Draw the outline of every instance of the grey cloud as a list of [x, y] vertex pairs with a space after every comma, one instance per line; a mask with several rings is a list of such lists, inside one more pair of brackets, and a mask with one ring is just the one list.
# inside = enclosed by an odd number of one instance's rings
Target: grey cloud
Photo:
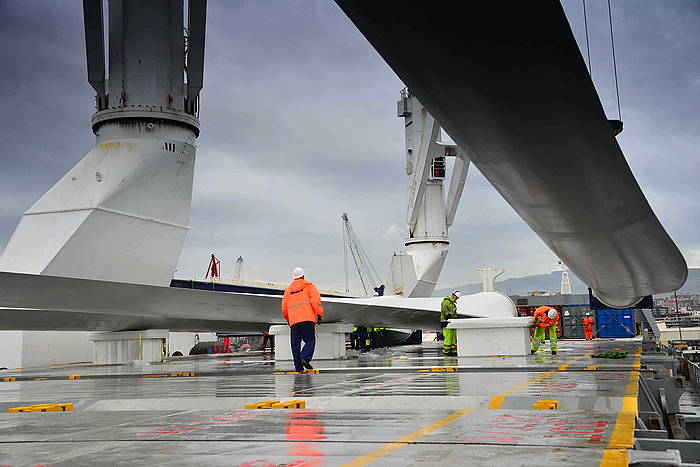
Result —
[[[246, 278], [286, 282], [292, 267], [302, 265], [321, 286], [344, 288], [340, 213], [346, 211], [379, 272], [385, 276], [392, 251], [400, 249], [403, 227], [405, 210], [403, 123], [394, 113], [401, 82], [332, 1], [209, 1], [205, 75], [190, 233], [178, 266], [178, 277], [203, 276], [210, 252], [222, 258], [224, 275], [232, 275], [236, 257], [244, 255]], [[613, 4], [624, 130], [618, 139], [639, 182], [667, 229], [693, 265], [700, 266], [698, 142], [700, 85], [700, 8], [695, 0], [652, 2], [616, 0]], [[0, 153], [0, 249], [9, 238], [21, 214], [92, 147], [95, 141], [88, 124], [93, 110], [93, 93], [86, 80], [81, 1], [56, 2], [0, 1], [0, 97], [4, 147]], [[471, 171], [456, 221], [450, 232], [451, 247], [440, 285], [445, 286], [477, 281], [474, 269], [485, 266], [505, 267], [509, 277], [546, 272], [557, 259], [475, 170]], [[594, 79], [609, 117], [616, 115], [605, 2], [588, 2]], [[580, 1], [565, 0], [563, 4], [579, 44], [584, 40]]]

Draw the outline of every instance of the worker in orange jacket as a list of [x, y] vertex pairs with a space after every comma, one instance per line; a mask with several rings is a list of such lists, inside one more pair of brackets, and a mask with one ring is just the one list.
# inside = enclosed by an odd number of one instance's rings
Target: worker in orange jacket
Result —
[[593, 336], [593, 328], [594, 320], [590, 315], [590, 313], [586, 313], [584, 318], [581, 322], [584, 328], [584, 331], [586, 340], [592, 340]]
[[[302, 268], [296, 267], [293, 272], [293, 281], [285, 290], [281, 305], [283, 315], [291, 328], [290, 337], [292, 354], [296, 371], [303, 372], [304, 368], [311, 370], [313, 367], [310, 363], [313, 356], [315, 345], [315, 325], [321, 323], [323, 315], [323, 308], [320, 295], [315, 285], [304, 278], [304, 272]], [[303, 340], [304, 347], [300, 348]]]
[[535, 330], [531, 346], [531, 354], [534, 354], [544, 342], [546, 338], [546, 331], [548, 328], [549, 332], [550, 347], [553, 355], [557, 355], [557, 325], [559, 321], [559, 315], [556, 309], [549, 306], [540, 306], [535, 311], [533, 315], [533, 323]]

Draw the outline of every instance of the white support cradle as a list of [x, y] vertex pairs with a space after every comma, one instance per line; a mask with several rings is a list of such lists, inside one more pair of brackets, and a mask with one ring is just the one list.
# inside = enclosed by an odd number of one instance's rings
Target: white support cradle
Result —
[[[322, 360], [337, 359], [346, 355], [346, 334], [351, 333], [354, 325], [338, 323], [317, 325], [315, 329], [316, 337], [316, 342], [313, 360]], [[291, 328], [287, 325], [274, 325], [269, 327], [269, 333], [275, 336], [275, 361], [292, 360], [290, 334]]]
[[152, 329], [140, 331], [98, 332], [90, 332], [87, 339], [93, 343], [93, 363], [101, 364], [127, 363], [136, 361], [147, 362], [163, 361], [163, 352], [165, 339], [169, 338], [169, 331], [165, 329]]
[[530, 344], [530, 336], [529, 327], [532, 319], [528, 317], [514, 317], [510, 318], [474, 318], [449, 320], [448, 328], [457, 330], [457, 351], [459, 357], [491, 356], [495, 355], [514, 356], [523, 356], [529, 354]]

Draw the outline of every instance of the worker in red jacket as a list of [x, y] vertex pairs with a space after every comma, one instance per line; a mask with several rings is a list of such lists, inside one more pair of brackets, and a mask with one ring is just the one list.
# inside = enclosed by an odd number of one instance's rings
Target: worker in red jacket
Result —
[[531, 346], [531, 354], [534, 354], [544, 342], [546, 338], [547, 329], [548, 329], [551, 352], [553, 355], [557, 355], [557, 325], [559, 321], [559, 315], [556, 309], [548, 306], [540, 306], [535, 311], [533, 315], [533, 325], [535, 329]]
[[[293, 281], [285, 290], [281, 305], [283, 315], [291, 328], [290, 337], [292, 354], [296, 371], [303, 372], [304, 368], [311, 370], [313, 368], [310, 362], [313, 356], [315, 345], [315, 325], [321, 323], [323, 315], [323, 309], [320, 295], [315, 285], [304, 278], [304, 272], [302, 268], [296, 267], [293, 272]], [[303, 340], [304, 347], [300, 348]]]
[[584, 318], [581, 322], [584, 328], [584, 331], [586, 340], [592, 340], [593, 336], [593, 330], [594, 320], [590, 315], [590, 313], [586, 313]]

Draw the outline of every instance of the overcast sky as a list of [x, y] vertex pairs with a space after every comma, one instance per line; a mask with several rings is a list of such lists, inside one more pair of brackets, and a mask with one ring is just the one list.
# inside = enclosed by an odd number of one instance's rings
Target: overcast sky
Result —
[[[175, 275], [185, 278], [204, 275], [210, 252], [221, 258], [223, 275], [232, 276], [237, 256], [245, 257], [245, 279], [287, 282], [294, 265], [305, 267], [308, 278], [327, 288], [344, 288], [341, 212], [346, 212], [380, 274], [385, 278], [391, 254], [403, 247], [405, 202], [403, 123], [396, 115], [396, 101], [403, 84], [334, 3], [328, 0], [209, 1], [205, 74], [190, 232]], [[633, 171], [657, 215], [692, 266], [700, 266], [700, 5], [698, 0], [637, 1], [612, 0], [622, 113], [626, 130], [617, 138]], [[0, 154], [0, 249], [4, 247], [19, 221], [19, 216], [95, 145], [90, 128], [94, 93], [86, 79], [81, 1], [0, 0], [0, 127], [3, 133]], [[447, 286], [477, 281], [476, 267], [505, 267], [507, 277], [550, 272], [557, 259], [472, 166], [456, 220], [450, 231], [451, 249], [438, 286]], [[606, 1], [587, 0], [593, 78], [610, 119], [617, 117]], [[564, 0], [563, 4], [580, 46], [586, 51], [581, 2]]]

